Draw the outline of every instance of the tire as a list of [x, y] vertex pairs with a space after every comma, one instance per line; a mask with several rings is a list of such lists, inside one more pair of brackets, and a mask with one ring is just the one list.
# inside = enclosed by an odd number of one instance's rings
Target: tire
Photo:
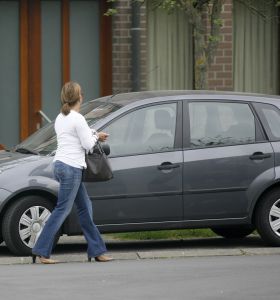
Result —
[[232, 239], [237, 239], [244, 238], [253, 232], [256, 229], [252, 226], [231, 226], [229, 227], [221, 227], [211, 228], [212, 231], [216, 234], [221, 236], [225, 238]]
[[[35, 243], [42, 229], [50, 214], [53, 209], [53, 205], [51, 202], [40, 196], [26, 196], [19, 199], [10, 207], [9, 207], [4, 216], [2, 226], [3, 238], [7, 246], [11, 252], [17, 255], [31, 255], [31, 250]], [[54, 247], [58, 241], [60, 233], [59, 232], [55, 240]]]
[[[275, 246], [280, 246], [280, 190], [276, 189], [270, 192], [263, 197], [261, 201], [257, 207], [255, 214], [255, 221], [256, 227], [261, 237], [268, 245]], [[279, 225], [276, 224], [279, 223]]]

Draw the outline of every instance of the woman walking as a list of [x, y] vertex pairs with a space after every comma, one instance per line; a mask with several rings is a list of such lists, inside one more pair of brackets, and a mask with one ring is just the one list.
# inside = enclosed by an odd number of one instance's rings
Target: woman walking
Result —
[[79, 84], [75, 82], [68, 82], [63, 87], [61, 93], [62, 108], [60, 113], [55, 120], [55, 129], [57, 136], [57, 150], [54, 159], [54, 174], [55, 178], [60, 184], [58, 195], [57, 204], [45, 225], [32, 251], [33, 263], [37, 262], [35, 261], [37, 256], [42, 264], [53, 264], [58, 262], [50, 258], [55, 237], [62, 224], [71, 211], [74, 203], [76, 204], [80, 223], [83, 233], [88, 244], [88, 259], [90, 262], [93, 257], [96, 261], [105, 262], [113, 260], [104, 254], [107, 250], [104, 242], [96, 226], [93, 221], [92, 212], [92, 205], [84, 185], [81, 181], [82, 175], [82, 169], [86, 167], [85, 160], [85, 151], [91, 151], [97, 141], [105, 141], [109, 135], [103, 132], [98, 133], [90, 128], [85, 119], [79, 112], [83, 98], [81, 88]]

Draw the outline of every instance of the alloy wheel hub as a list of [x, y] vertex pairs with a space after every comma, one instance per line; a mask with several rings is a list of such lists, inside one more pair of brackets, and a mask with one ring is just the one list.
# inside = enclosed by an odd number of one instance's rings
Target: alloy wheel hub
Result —
[[41, 228], [41, 225], [37, 222], [35, 222], [32, 226], [32, 231], [36, 233], [40, 232]]
[[51, 213], [47, 208], [40, 206], [33, 206], [29, 208], [22, 214], [22, 215], [19, 222], [19, 235], [22, 241], [27, 247], [32, 248], [35, 244], [43, 228]]
[[271, 228], [276, 235], [279, 236], [280, 236], [280, 199], [278, 199], [271, 208], [269, 214], [269, 220]]

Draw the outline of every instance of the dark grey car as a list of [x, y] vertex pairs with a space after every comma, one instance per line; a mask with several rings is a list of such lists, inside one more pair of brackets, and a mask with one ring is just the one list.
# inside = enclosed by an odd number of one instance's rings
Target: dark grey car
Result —
[[[210, 228], [215, 232], [225, 237], [244, 237], [249, 234], [256, 228], [265, 241], [273, 245], [280, 245], [280, 101], [280, 97], [231, 93], [180, 91], [160, 91], [122, 94], [96, 99], [83, 105], [82, 112], [92, 127], [109, 133], [110, 159], [115, 178], [107, 182], [85, 183], [94, 205], [94, 218], [102, 233], [113, 232], [186, 228]], [[3, 239], [12, 252], [19, 255], [28, 255], [56, 202], [58, 184], [52, 177], [52, 162], [56, 147], [56, 140], [52, 123], [38, 131], [11, 151], [0, 151], [0, 221]], [[76, 235], [81, 234], [75, 208], [63, 225], [59, 234]]]

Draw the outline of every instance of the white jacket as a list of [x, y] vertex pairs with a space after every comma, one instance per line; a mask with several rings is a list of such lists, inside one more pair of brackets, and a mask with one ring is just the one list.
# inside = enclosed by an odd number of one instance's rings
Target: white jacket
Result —
[[85, 157], [85, 150], [88, 152], [93, 148], [96, 143], [98, 139], [97, 134], [95, 130], [91, 130], [86, 121], [83, 115], [71, 109], [71, 112], [66, 116], [61, 113], [58, 115], [55, 121], [55, 129], [57, 137], [57, 150], [54, 159], [54, 161], [58, 160], [73, 167], [80, 168], [86, 168]]

